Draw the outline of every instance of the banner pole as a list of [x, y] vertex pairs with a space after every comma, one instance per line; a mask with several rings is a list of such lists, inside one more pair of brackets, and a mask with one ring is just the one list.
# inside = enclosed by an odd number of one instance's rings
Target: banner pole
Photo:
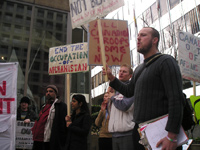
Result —
[[67, 74], [67, 115], [70, 115], [70, 74]]
[[[97, 19], [98, 27], [99, 39], [101, 50], [101, 56], [103, 65], [105, 69], [106, 72], [106, 63], [105, 52], [105, 48], [103, 38], [102, 31], [101, 20], [99, 19]], [[105, 76], [105, 82], [109, 81], [108, 80], [108, 78], [106, 74]]]
[[193, 95], [196, 96], [196, 82], [193, 81]]

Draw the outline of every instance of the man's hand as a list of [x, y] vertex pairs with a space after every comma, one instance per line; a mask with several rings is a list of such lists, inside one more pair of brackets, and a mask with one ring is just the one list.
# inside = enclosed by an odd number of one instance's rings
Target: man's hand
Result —
[[[177, 142], [171, 141], [166, 137], [162, 139], [157, 143], [156, 147], [157, 147], [161, 146], [162, 148], [162, 150], [176, 150], [177, 146]], [[177, 135], [173, 133], [169, 132], [168, 133], [168, 137], [171, 139], [176, 140]]]
[[26, 119], [25, 118], [24, 123], [30, 123], [30, 119]]
[[103, 73], [102, 71], [103, 75], [107, 75], [109, 80], [112, 81], [115, 79], [115, 76], [112, 75], [111, 70], [106, 63], [106, 68], [102, 67]]

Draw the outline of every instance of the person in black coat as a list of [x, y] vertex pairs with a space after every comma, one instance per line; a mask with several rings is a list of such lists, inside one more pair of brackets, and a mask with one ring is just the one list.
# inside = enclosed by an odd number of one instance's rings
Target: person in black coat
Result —
[[24, 123], [30, 123], [31, 121], [35, 121], [37, 118], [37, 116], [35, 112], [29, 108], [30, 103], [30, 99], [27, 97], [25, 96], [21, 98], [20, 104], [18, 108], [17, 109], [17, 120], [22, 121], [24, 121]]
[[66, 116], [65, 121], [66, 119], [66, 125], [68, 129], [67, 136], [67, 142], [66, 149], [69, 150], [87, 150], [87, 137], [89, 133], [90, 129], [92, 123], [90, 114], [85, 98], [85, 96], [81, 95], [73, 95], [71, 104], [73, 112], [71, 116]]

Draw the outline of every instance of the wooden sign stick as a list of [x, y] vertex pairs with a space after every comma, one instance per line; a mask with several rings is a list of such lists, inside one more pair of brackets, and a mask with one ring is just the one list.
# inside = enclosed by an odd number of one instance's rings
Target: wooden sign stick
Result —
[[193, 95], [196, 96], [196, 82], [193, 81]]
[[[102, 31], [101, 20], [99, 19], [97, 19], [98, 28], [99, 38], [100, 45], [101, 51], [101, 56], [103, 65], [105, 69], [106, 72], [106, 63], [105, 52], [105, 48], [103, 38]], [[109, 81], [108, 80], [108, 78], [106, 74], [105, 76], [105, 82]]]
[[70, 76], [71, 75], [67, 74], [67, 115], [71, 116], [69, 115], [71, 115], [70, 112]]

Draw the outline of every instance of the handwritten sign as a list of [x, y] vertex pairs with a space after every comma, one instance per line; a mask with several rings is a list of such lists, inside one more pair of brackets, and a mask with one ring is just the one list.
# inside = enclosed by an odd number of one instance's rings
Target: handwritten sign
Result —
[[124, 5], [124, 0], [70, 0], [70, 11], [72, 23], [72, 28], [74, 28], [88, 23], [93, 20], [94, 20], [98, 17], [101, 17], [106, 15], [116, 9]]
[[33, 127], [34, 123], [35, 122], [25, 123], [22, 121], [17, 121], [16, 124], [16, 148], [25, 149], [32, 149], [33, 144], [32, 135], [31, 128]]
[[197, 37], [189, 33], [184, 32], [180, 31], [178, 35], [178, 40], [179, 64], [180, 68], [183, 78], [197, 82], [200, 82], [200, 38]]
[[[102, 31], [105, 49], [106, 64], [111, 65], [122, 65], [120, 64], [126, 63], [130, 65], [130, 57], [129, 38], [129, 34], [127, 25], [127, 21], [113, 20], [101, 20], [102, 26]], [[97, 20], [90, 22], [89, 27], [89, 64], [94, 65], [102, 65], [101, 54], [98, 31], [97, 24]]]
[[49, 53], [49, 75], [56, 74], [72, 73], [88, 71], [88, 52], [87, 43], [76, 43], [78, 44], [67, 45], [56, 47], [50, 48]]

